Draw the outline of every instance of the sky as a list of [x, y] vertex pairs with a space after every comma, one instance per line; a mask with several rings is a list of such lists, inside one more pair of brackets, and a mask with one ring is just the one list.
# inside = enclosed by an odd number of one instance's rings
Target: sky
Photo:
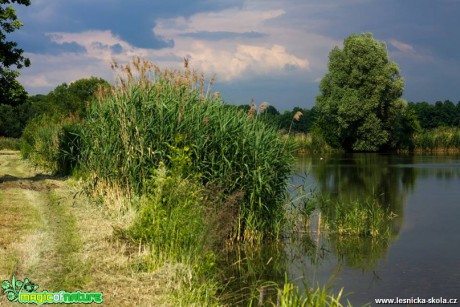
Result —
[[161, 67], [180, 68], [187, 57], [192, 67], [204, 72], [207, 77], [217, 76], [213, 90], [219, 91], [226, 102], [246, 105], [253, 97], [257, 105], [265, 101], [282, 111], [295, 107], [312, 108], [319, 93], [319, 82], [327, 72], [328, 54], [336, 46], [341, 47], [344, 39], [351, 34], [371, 32], [376, 40], [386, 43], [390, 59], [398, 64], [405, 81], [404, 100], [415, 101], [460, 100], [460, 17], [460, 0], [221, 0], [31, 0], [31, 6], [14, 6], [23, 27], [7, 37], [18, 43], [32, 63], [30, 67], [21, 69], [19, 80], [30, 94], [46, 94], [57, 86], [91, 76], [100, 77], [112, 82], [115, 76], [110, 64], [112, 60], [124, 65], [137, 56], [150, 60]]

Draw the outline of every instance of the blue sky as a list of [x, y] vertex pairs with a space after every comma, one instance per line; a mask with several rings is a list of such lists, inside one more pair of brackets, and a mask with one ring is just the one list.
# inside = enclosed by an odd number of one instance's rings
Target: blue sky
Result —
[[406, 82], [404, 98], [410, 101], [460, 100], [460, 34], [460, 1], [456, 0], [275, 0], [200, 0], [169, 0], [165, 1], [147, 0], [32, 0], [29, 7], [15, 6], [23, 27], [9, 37], [26, 51], [25, 55], [31, 59], [32, 65], [21, 70], [20, 81], [30, 94], [47, 93], [63, 82], [70, 82], [94, 75], [111, 81], [114, 77], [110, 64], [112, 58], [121, 63], [127, 63], [135, 56], [144, 57], [163, 67], [181, 67], [183, 58], [190, 57], [192, 66], [204, 72], [208, 76], [216, 75], [217, 81], [214, 87], [226, 101], [240, 104], [248, 103], [253, 97], [257, 104], [266, 101], [282, 111], [297, 106], [309, 108], [315, 104], [319, 82], [327, 71], [328, 55], [334, 46], [340, 46], [347, 36], [354, 33], [372, 32], [375, 38], [386, 43], [391, 60], [397, 63]]

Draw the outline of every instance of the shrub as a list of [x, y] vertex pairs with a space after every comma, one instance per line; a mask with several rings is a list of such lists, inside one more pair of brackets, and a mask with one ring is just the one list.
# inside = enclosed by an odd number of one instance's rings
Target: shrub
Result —
[[62, 119], [55, 118], [47, 116], [41, 116], [30, 121], [24, 129], [21, 141], [21, 153], [24, 158], [28, 158], [34, 164], [45, 168], [53, 173], [64, 175], [69, 174], [77, 164], [79, 153], [80, 139], [79, 135], [80, 127], [79, 120], [73, 117], [69, 117]]

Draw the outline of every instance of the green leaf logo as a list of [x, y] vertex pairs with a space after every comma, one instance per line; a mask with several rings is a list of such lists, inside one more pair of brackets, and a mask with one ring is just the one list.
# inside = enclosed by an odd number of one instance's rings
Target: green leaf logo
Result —
[[12, 302], [18, 301], [19, 295], [20, 292], [24, 290], [28, 292], [33, 292], [37, 290], [39, 286], [33, 283], [27, 278], [24, 279], [24, 281], [18, 280], [17, 281], [14, 275], [12, 275], [11, 281], [5, 280], [2, 283], [2, 294], [7, 296], [7, 299]]

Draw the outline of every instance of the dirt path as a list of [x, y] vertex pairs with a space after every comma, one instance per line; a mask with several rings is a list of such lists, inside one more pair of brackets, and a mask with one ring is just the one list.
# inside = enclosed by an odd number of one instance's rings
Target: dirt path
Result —
[[[12, 274], [22, 280], [27, 277], [40, 287], [38, 291], [58, 291], [63, 290], [71, 292], [79, 290], [90, 292], [102, 292], [105, 306], [152, 306], [169, 305], [165, 291], [168, 271], [151, 273], [140, 273], [139, 265], [144, 254], [127, 248], [125, 244], [114, 238], [112, 225], [117, 222], [105, 213], [105, 209], [92, 203], [80, 192], [81, 188], [78, 183], [72, 180], [54, 177], [37, 171], [25, 161], [21, 160], [18, 152], [10, 151], [0, 151], [0, 281], [10, 280]], [[0, 305], [8, 304], [5, 296], [0, 295]]]
[[40, 175], [19, 158], [18, 153], [9, 151], [0, 151], [0, 259], [6, 259], [0, 263], [0, 280], [10, 279], [12, 273], [18, 276], [31, 275], [39, 264], [40, 259], [50, 246], [40, 243], [48, 242], [52, 239], [50, 230], [48, 226], [49, 222], [45, 211], [50, 192], [61, 183], [46, 175]]

